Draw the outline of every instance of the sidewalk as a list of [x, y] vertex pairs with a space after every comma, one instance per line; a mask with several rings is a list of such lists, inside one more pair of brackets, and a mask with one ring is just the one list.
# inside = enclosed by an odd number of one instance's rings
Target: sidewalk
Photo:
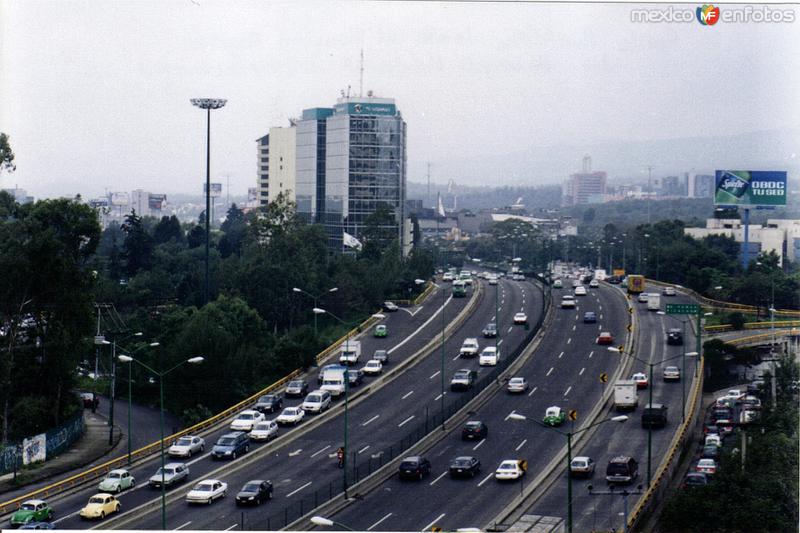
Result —
[[83, 436], [67, 450], [56, 457], [32, 469], [23, 469], [18, 471], [16, 485], [13, 480], [13, 474], [0, 476], [0, 500], [5, 501], [21, 496], [58, 480], [74, 474], [73, 470], [95, 463], [101, 465], [103, 459], [121, 443], [125, 442], [119, 427], [114, 428], [113, 444], [109, 445], [109, 429], [106, 418], [98, 413], [93, 413], [87, 409], [84, 413], [85, 430]]

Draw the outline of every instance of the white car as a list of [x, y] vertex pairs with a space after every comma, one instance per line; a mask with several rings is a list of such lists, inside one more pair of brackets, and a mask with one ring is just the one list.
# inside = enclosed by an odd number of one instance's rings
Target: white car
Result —
[[649, 294], [644, 292], [643, 292], [639, 294], [638, 298], [638, 302], [643, 303], [647, 303], [649, 300]]
[[694, 471], [704, 473], [708, 475], [712, 475], [716, 473], [717, 466], [715, 460], [710, 458], [706, 459], [699, 459]]
[[309, 413], [321, 413], [330, 407], [331, 403], [331, 395], [329, 391], [325, 390], [315, 390], [308, 394], [301, 406], [302, 410]]
[[527, 380], [523, 377], [513, 377], [508, 381], [507, 388], [508, 392], [513, 393], [521, 393], [527, 391], [529, 386]]
[[518, 459], [512, 460], [503, 460], [495, 472], [495, 478], [498, 480], [514, 480], [519, 479], [524, 476], [527, 468], [527, 461]]
[[726, 393], [725, 398], [729, 398], [736, 401], [743, 399], [746, 395], [745, 391], [738, 389], [731, 389]]
[[662, 291], [663, 295], [668, 296], [675, 296], [676, 294], [675, 288], [671, 286], [666, 286]]
[[227, 483], [213, 479], [208, 479], [200, 482], [195, 485], [192, 490], [188, 492], [186, 499], [187, 503], [200, 503], [211, 504], [214, 500], [226, 497], [228, 487]]
[[519, 312], [514, 315], [513, 319], [513, 323], [518, 325], [525, 324], [527, 321], [527, 316], [524, 312]]
[[256, 424], [250, 434], [250, 439], [254, 441], [265, 441], [277, 437], [278, 431], [278, 424], [273, 420], [267, 420]]
[[377, 375], [382, 373], [382, 363], [376, 359], [368, 360], [362, 369], [361, 369], [365, 375]]
[[265, 416], [264, 414], [254, 410], [244, 410], [232, 422], [230, 425], [231, 430], [250, 432], [253, 429], [254, 425], [265, 420]]
[[186, 435], [180, 438], [172, 444], [168, 450], [168, 455], [175, 457], [190, 457], [196, 453], [203, 453], [205, 446], [205, 442], [202, 437]]
[[573, 288], [577, 288], [577, 287], [581, 286], [581, 282], [577, 279], [572, 281], [572, 286]]
[[478, 355], [480, 349], [479, 344], [477, 338], [466, 338], [463, 342], [459, 353], [461, 357], [473, 357]]
[[721, 437], [717, 434], [710, 434], [705, 437], [704, 446], [714, 445], [718, 447], [722, 447], [722, 441]]
[[454, 280], [454, 276], [452, 273], [448, 272], [446, 273], [444, 273], [442, 279], [444, 281], [452, 281]]
[[561, 304], [561, 308], [574, 308], [576, 307], [576, 303], [574, 299], [574, 296], [570, 295], [564, 295], [562, 298]]
[[498, 362], [499, 358], [499, 351], [493, 346], [488, 346], [484, 348], [479, 357], [479, 366], [496, 366]]
[[489, 285], [497, 285], [498, 283], [498, 278], [495, 276], [490, 276], [488, 279], [488, 280]]
[[563, 283], [561, 279], [556, 279], [553, 283], [553, 288], [557, 288], [559, 289], [563, 287]]
[[597, 288], [599, 287], [599, 283], [597, 279], [592, 279], [589, 284], [589, 287], [592, 288]]
[[281, 413], [275, 420], [277, 424], [286, 425], [296, 425], [302, 421], [305, 415], [305, 411], [299, 407], [286, 407]]
[[574, 295], [577, 296], [585, 296], [587, 295], [587, 291], [585, 287], [581, 285], [578, 286], [574, 288]]

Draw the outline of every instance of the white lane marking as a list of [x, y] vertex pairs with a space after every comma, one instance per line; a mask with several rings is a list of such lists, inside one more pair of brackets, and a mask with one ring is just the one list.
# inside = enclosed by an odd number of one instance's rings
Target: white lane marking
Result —
[[567, 343], [568, 344], [572, 343], [571, 342], [571, 338], [572, 337], [568, 338]]
[[374, 416], [362, 424], [362, 426], [365, 426], [369, 424], [380, 417], [380, 415], [379, 414]]
[[476, 444], [473, 448], [473, 450], [477, 450], [485, 441], [486, 439], [484, 438]]
[[312, 458], [323, 452], [332, 446], [330, 445], [328, 445], [311, 455]]
[[393, 515], [394, 514], [390, 512], [382, 518], [367, 528], [367, 531], [370, 531], [376, 527], [384, 521]]
[[310, 481], [290, 493], [286, 495], [287, 498], [292, 496], [301, 490], [311, 485], [313, 483]]
[[599, 316], [600, 320], [604, 319], [603, 318], [603, 316], [602, 312]]
[[359, 452], [356, 453], [360, 454], [364, 452], [365, 451], [370, 448], [370, 445], [368, 445], [363, 448], [357, 451]]
[[398, 427], [401, 427], [410, 421], [416, 416], [414, 415], [412, 415], [409, 417], [399, 424], [398, 423]]
[[602, 325], [598, 325], [598, 331], [601, 331], [602, 329]]
[[497, 345], [499, 346], [503, 343], [504, 339], [502, 339], [498, 341]]
[[509, 327], [507, 331], [509, 333], [512, 331], [513, 327]]
[[429, 379], [433, 379], [434, 378], [440, 374], [440, 371], [437, 371], [429, 377]]
[[592, 357], [594, 352], [592, 351], [591, 350], [588, 356], [588, 358], [591, 358]]
[[391, 354], [402, 346], [412, 338], [423, 329], [437, 317], [439, 313], [442, 313], [444, 308], [452, 299], [452, 294], [427, 321], [425, 321], [420, 327], [399, 343], [392, 348], [387, 351], [387, 353]]
[[460, 354], [458, 354], [451, 360], [456, 361], [460, 356]]
[[527, 439], [524, 439], [515, 449], [515, 451], [519, 451], [525, 444], [527, 441]]
[[572, 330], [575, 331], [576, 331], [576, 325], [573, 325], [573, 326]]
[[237, 523], [234, 524], [225, 529], [225, 531], [229, 531], [233, 529], [234, 528], [238, 527], [240, 525]]
[[434, 485], [434, 484], [448, 473], [448, 471], [445, 471], [435, 479], [428, 484], [432, 486]]
[[564, 395], [565, 396], [567, 396], [569, 393], [572, 387], [570, 385], [565, 392]]
[[583, 374], [585, 370], [585, 367], [583, 367], [579, 373], [579, 376]]
[[580, 315], [576, 314], [575, 319], [578, 320], [579, 316]]
[[401, 399], [405, 399], [414, 393], [413, 389], [412, 391], [410, 391], [403, 396], [402, 397]]
[[433, 526], [447, 514], [443, 513], [440, 515], [429, 524], [420, 531], [425, 532], [430, 531], [431, 527]]
[[175, 528], [174, 530], [179, 530], [187, 526], [193, 522], [189, 521]]
[[[598, 308], [601, 312], [602, 310], [602, 306], [601, 304]], [[599, 302], [599, 299], [598, 300]]]
[[490, 320], [490, 322], [495, 322], [496, 316], [492, 316]]
[[536, 391], [538, 387], [534, 387], [528, 395], [529, 397], [533, 395]]
[[441, 399], [442, 398], [442, 394], [440, 393], [435, 399], [434, 401], [437, 401]]
[[551, 369], [547, 372], [546, 376], [548, 376], [553, 372], [554, 368], [555, 367], [551, 367]]
[[[523, 305], [520, 309], [520, 312], [523, 312], [524, 311], [524, 307]], [[524, 299], [523, 300], [524, 302]]]
[[72, 517], [79, 515], [79, 510], [75, 512], [64, 516], [58, 519], [52, 521], [51, 523], [55, 524]]
[[302, 449], [298, 449], [294, 451], [289, 453], [288, 455], [291, 457], [293, 457], [299, 455], [302, 451]]
[[563, 350], [559, 355], [558, 358], [562, 358], [564, 354]]
[[479, 482], [477, 486], [480, 487], [493, 476], [493, 473], [489, 473], [481, 482]]
[[504, 421], [507, 421], [512, 414], [515, 414], [515, 410], [513, 410], [505, 417]]

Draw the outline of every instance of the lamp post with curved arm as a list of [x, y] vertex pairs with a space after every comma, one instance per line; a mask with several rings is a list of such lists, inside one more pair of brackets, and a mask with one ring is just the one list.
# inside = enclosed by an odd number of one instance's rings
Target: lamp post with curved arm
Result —
[[[338, 291], [338, 287], [334, 287], [316, 296], [304, 290], [297, 287], [293, 287], [292, 292], [304, 294], [309, 297], [313, 299], [313, 308], [318, 308], [318, 300], [327, 294], [332, 293]], [[316, 339], [318, 332], [317, 321], [317, 317], [318, 313], [314, 313], [314, 334]]]

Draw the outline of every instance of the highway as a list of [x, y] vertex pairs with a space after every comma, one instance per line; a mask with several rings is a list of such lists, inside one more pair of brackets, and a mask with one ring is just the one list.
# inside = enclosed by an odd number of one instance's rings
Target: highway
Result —
[[[312, 493], [314, 489], [338, 486], [342, 474], [328, 454], [342, 443], [342, 415], [338, 414], [293, 442], [287, 443], [285, 438], [270, 444], [269, 454], [241, 472], [231, 472], [232, 465], [212, 462], [207, 453], [190, 461], [191, 481], [179, 491], [208, 476], [214, 468], [222, 467], [226, 474], [214, 473], [230, 484], [230, 492], [235, 493], [247, 480], [260, 477], [274, 480], [276, 500], [260, 508], [247, 510], [246, 519], [249, 525], [265, 520], [269, 513], [282, 513], [283, 508]], [[431, 410], [438, 408], [440, 386], [438, 349], [434, 349], [432, 355], [406, 371], [361, 403], [355, 402], [350, 412], [350, 449], [364, 452], [389, 446], [401, 438], [405, 425], [422, 417], [426, 406]], [[391, 367], [421, 347], [441, 329], [438, 315], [429, 321], [432, 310], [423, 308], [402, 326], [396, 317], [414, 312], [402, 310], [386, 319], [390, 333], [386, 339], [363, 338], [363, 351], [369, 354], [374, 349], [401, 345], [391, 355]], [[240, 517], [231, 498], [208, 509], [188, 508], [182, 500], [170, 505], [168, 527], [173, 528], [192, 522], [191, 529], [225, 529], [231, 526], [231, 512]], [[524, 307], [530, 309], [531, 320], [536, 320], [536, 313], [541, 307], [541, 299], [533, 296], [539, 292], [529, 283], [502, 282], [501, 287], [501, 323], [510, 325], [513, 313]], [[467, 332], [474, 336], [494, 314], [495, 298], [484, 298], [478, 309], [446, 345], [446, 354], [456, 354]], [[56, 510], [60, 511], [57, 526], [61, 528], [84, 528], [88, 526], [73, 515], [94, 491], [87, 489], [56, 503]], [[124, 511], [158, 499], [158, 493], [145, 488], [138, 487], [120, 496]], [[126, 527], [160, 529], [160, 514], [155, 512], [147, 515], [138, 514], [134, 523]], [[449, 285], [446, 290], [446, 317], [456, 315], [467, 299], [449, 299]], [[134, 474], [140, 482], [154, 473], [156, 466], [153, 460], [148, 465], [134, 469]], [[523, 338], [522, 327], [516, 327], [503, 341], [509, 343]], [[449, 355], [446, 359], [447, 380], [452, 370], [464, 366], [462, 361], [453, 361]], [[427, 301], [426, 308], [433, 307], [438, 297], [438, 292]], [[260, 445], [254, 445], [248, 455], [238, 461], [246, 461]], [[416, 336], [408, 336], [421, 325], [428, 322]], [[222, 431], [206, 439], [210, 445]], [[397, 401], [407, 393], [408, 402]], [[63, 513], [65, 508], [73, 510], [70, 514]]]
[[[649, 389], [641, 389], [639, 393], [639, 406], [624, 424], [610, 423], [600, 425], [582, 449], [573, 451], [573, 456], [587, 455], [596, 461], [596, 472], [591, 479], [573, 479], [573, 531], [623, 530], [624, 501], [622, 496], [589, 495], [588, 488], [590, 484], [597, 490], [606, 491], [605, 470], [609, 460], [614, 456], [627, 455], [637, 460], [639, 465], [639, 479], [626, 489], [636, 491], [638, 485], [647, 486], [647, 450], [648, 430], [641, 427], [641, 411], [649, 399]], [[695, 347], [693, 331], [688, 324], [683, 346], [665, 344], [666, 329], [682, 326], [679, 320], [647, 311], [646, 304], [638, 303], [633, 299], [639, 319], [639, 347], [636, 356], [647, 361], [654, 362], [681, 355], [684, 346], [687, 352], [693, 352]], [[665, 366], [682, 366], [682, 357], [654, 366], [654, 376], [649, 376], [649, 386], [653, 388], [653, 402], [668, 405], [668, 423], [665, 428], [652, 430], [652, 471], [654, 475], [681, 421], [682, 387], [681, 382], [663, 382], [662, 373]], [[531, 514], [566, 518], [567, 482], [563, 474], [525, 514]], [[686, 382], [686, 394], [690, 392], [696, 361], [695, 357], [686, 357], [686, 372], [682, 372], [682, 379], [689, 378]], [[694, 303], [687, 297], [679, 294], [675, 297], [661, 297], [662, 311], [667, 303]], [[649, 366], [635, 360], [631, 372], [649, 373]], [[607, 351], [601, 355], [609, 362], [624, 356]], [[639, 496], [632, 495], [628, 501], [628, 510], [632, 509]], [[605, 416], [613, 416], [618, 413], [608, 410]]]
[[[615, 344], [623, 344], [628, 316], [624, 299], [615, 289], [604, 285], [597, 289], [589, 289], [587, 296], [579, 296], [577, 309], [555, 309], [555, 317], [536, 351], [516, 375], [525, 376], [531, 388], [523, 395], [511, 395], [503, 389], [482, 406], [471, 419], [485, 421], [489, 429], [488, 438], [479, 442], [461, 440], [459, 426], [424, 455], [432, 462], [432, 474], [420, 482], [402, 482], [394, 475], [359, 501], [338, 512], [332, 519], [358, 530], [420, 531], [438, 527], [448, 530], [467, 527], [483, 527], [511, 500], [520, 493], [521, 482], [500, 483], [493, 478], [494, 471], [503, 459], [527, 459], [529, 466], [525, 482], [534, 477], [566, 442], [561, 435], [532, 423], [508, 420], [508, 414], [515, 412], [542, 420], [546, 407], [554, 405], [577, 410], [579, 418], [587, 413], [599, 399], [601, 392], [599, 375], [604, 372], [611, 374], [618, 361], [606, 357], [606, 347], [596, 345], [595, 340], [600, 331], [611, 331], [617, 338]], [[447, 473], [450, 460], [459, 455], [473, 455], [480, 459], [483, 467], [481, 473], [473, 479], [451, 479]], [[599, 318], [597, 324], [583, 324], [583, 313], [594, 310]], [[553, 289], [553, 304], [559, 306], [561, 294], [572, 293], [571, 288]]]
[[[371, 331], [365, 332], [362, 338], [362, 362], [376, 349], [392, 345], [397, 347], [391, 355], [393, 361], [398, 362], [408, 357], [421, 348], [441, 331], [441, 298], [436, 292], [420, 306], [413, 308], [401, 308], [397, 313], [388, 313], [382, 322], [388, 325], [390, 335], [387, 339], [372, 338]], [[57, 527], [64, 528], [84, 529], [88, 526], [78, 518], [77, 512], [85, 504], [89, 497], [97, 492], [94, 484], [67, 496], [61, 497], [51, 502], [57, 514], [54, 521]], [[155, 473], [160, 463], [160, 458], [156, 455], [142, 463], [136, 464], [131, 470], [139, 485], [135, 490], [124, 493], [120, 496], [123, 512], [154, 498], [158, 495], [143, 486], [148, 478]], [[207, 454], [192, 460], [190, 480], [195, 481], [201, 479], [202, 473], [220, 465], [212, 463]], [[458, 315], [466, 306], [470, 298], [452, 299], [448, 292], [445, 302], [445, 318], [448, 322]], [[220, 435], [229, 432], [227, 428], [204, 435], [207, 453]], [[316, 382], [316, 369], [311, 369], [307, 377], [312, 387]], [[302, 399], [286, 399], [284, 406], [301, 404]], [[279, 435], [289, 434], [292, 430], [281, 429]], [[253, 450], [261, 446], [257, 444], [251, 447], [251, 455]], [[399, 339], [405, 339], [402, 345], [398, 347], [400, 343]], [[8, 515], [0, 519], [7, 520]], [[277, 442], [282, 442], [280, 436]]]

